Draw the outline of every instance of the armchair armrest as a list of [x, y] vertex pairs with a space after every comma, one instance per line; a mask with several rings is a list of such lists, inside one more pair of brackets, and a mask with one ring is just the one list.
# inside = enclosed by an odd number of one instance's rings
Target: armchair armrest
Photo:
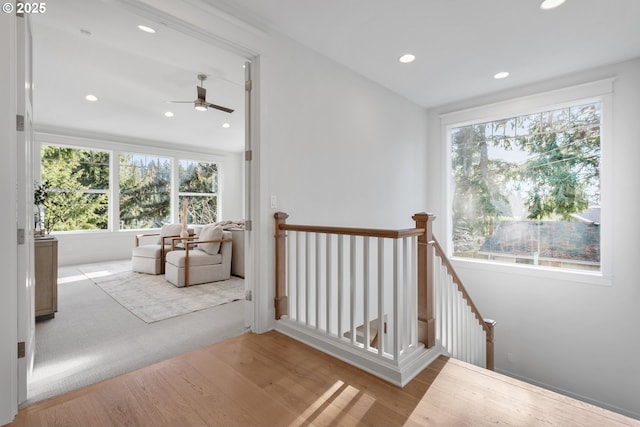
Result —
[[159, 232], [157, 233], [146, 233], [138, 234], [135, 236], [135, 240], [136, 246], [137, 248], [139, 245], [140, 239], [144, 237], [157, 236], [161, 235], [160, 234]]
[[[186, 240], [193, 240], [197, 239], [197, 236], [193, 235], [195, 236], [190, 236], [185, 238], [179, 237], [171, 237], [171, 249], [172, 251], [176, 249], [175, 248], [176, 242]], [[171, 236], [166, 236], [169, 237]]]
[[230, 242], [233, 240], [231, 239], [221, 239], [217, 240], [197, 240], [189, 241], [185, 243], [185, 248], [188, 254], [189, 246], [197, 246], [198, 244], [209, 243], [221, 243]]

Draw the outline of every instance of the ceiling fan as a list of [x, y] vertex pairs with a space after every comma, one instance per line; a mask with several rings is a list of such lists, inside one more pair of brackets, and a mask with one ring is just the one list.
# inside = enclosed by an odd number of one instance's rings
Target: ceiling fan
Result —
[[213, 104], [206, 101], [206, 90], [204, 87], [204, 82], [207, 78], [207, 75], [203, 74], [198, 74], [197, 77], [200, 81], [200, 85], [197, 88], [197, 99], [193, 101], [167, 101], [173, 103], [193, 103], [196, 110], [201, 111], [205, 111], [209, 108], [217, 109], [231, 114], [234, 110], [229, 108]]

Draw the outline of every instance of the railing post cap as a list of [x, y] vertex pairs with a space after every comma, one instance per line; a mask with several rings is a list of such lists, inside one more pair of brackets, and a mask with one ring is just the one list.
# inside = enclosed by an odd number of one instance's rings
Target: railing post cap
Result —
[[423, 212], [421, 212], [413, 215], [412, 219], [415, 221], [421, 220], [424, 221], [435, 220], [436, 218], [435, 214]]
[[483, 322], [489, 326], [494, 327], [497, 323], [497, 321], [493, 319], [486, 318], [482, 320], [485, 321]]
[[278, 212], [274, 213], [274, 218], [279, 220], [280, 219], [286, 219], [290, 216], [287, 213], [278, 211], [280, 212]]

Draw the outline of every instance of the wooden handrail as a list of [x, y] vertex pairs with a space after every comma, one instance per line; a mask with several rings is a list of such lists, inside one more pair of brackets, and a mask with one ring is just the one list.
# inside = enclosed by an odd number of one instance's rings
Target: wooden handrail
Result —
[[407, 237], [417, 236], [425, 232], [425, 230], [416, 228], [395, 230], [391, 229], [379, 229], [357, 228], [342, 227], [320, 226], [283, 224], [279, 225], [279, 230], [302, 232], [321, 233], [325, 234], [348, 235], [370, 237], [390, 238], [395, 239]]
[[276, 320], [288, 314], [288, 309], [286, 277], [286, 261], [287, 231], [397, 239], [409, 237], [417, 237], [418, 340], [424, 344], [427, 349], [435, 346], [434, 287], [433, 281], [434, 261], [434, 253], [429, 248], [430, 244], [434, 246], [435, 252], [442, 260], [458, 289], [462, 294], [486, 334], [487, 368], [493, 369], [493, 341], [495, 321], [488, 319], [483, 319], [463, 285], [459, 277], [432, 233], [432, 222], [435, 218], [434, 214], [421, 213], [415, 214], [413, 218], [416, 224], [415, 228], [398, 230], [323, 226], [295, 225], [286, 223], [289, 214], [277, 211], [274, 215], [275, 225], [274, 231], [275, 243], [275, 294], [274, 303]]

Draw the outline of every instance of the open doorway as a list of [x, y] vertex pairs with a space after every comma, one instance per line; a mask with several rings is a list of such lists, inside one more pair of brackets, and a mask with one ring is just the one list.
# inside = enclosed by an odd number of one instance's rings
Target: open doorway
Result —
[[[244, 152], [247, 148], [245, 82], [248, 63], [246, 57], [213, 46], [208, 42], [177, 32], [168, 25], [122, 10], [116, 2], [65, 0], [33, 20], [35, 80], [38, 90], [34, 102], [37, 149], [44, 144], [72, 147], [101, 148], [117, 154], [110, 159], [111, 177], [119, 165], [113, 157], [123, 152], [153, 152], [187, 158], [200, 155], [221, 165], [218, 198], [218, 221], [231, 221], [249, 217], [248, 197], [250, 180], [246, 176]], [[62, 302], [57, 316], [45, 323], [38, 324], [36, 331], [36, 354], [33, 382], [44, 378], [60, 386], [55, 394], [135, 368], [240, 332], [251, 326], [250, 311], [239, 306], [249, 304], [240, 300], [209, 311], [205, 310], [145, 325], [140, 324], [99, 289], [82, 289], [91, 273], [116, 260], [129, 258], [137, 230], [124, 228], [114, 216], [118, 211], [117, 193], [112, 184], [107, 194], [112, 198], [106, 229], [52, 233], [59, 241], [60, 287], [69, 286], [58, 296], [68, 299], [68, 307], [84, 315], [70, 319], [54, 333], [55, 322], [63, 323]], [[217, 105], [230, 105], [235, 111], [231, 117], [219, 111], [197, 111], [190, 104], [166, 104], [170, 100], [189, 100], [200, 96], [196, 88], [198, 74], [206, 74], [207, 101]], [[59, 349], [46, 366], [38, 366], [39, 356], [50, 343]], [[40, 391], [38, 396], [29, 392], [27, 403], [51, 396], [51, 392]], [[170, 218], [175, 223], [177, 201], [172, 197]], [[243, 315], [242, 325], [223, 321], [235, 318], [239, 312]], [[126, 361], [125, 368], [114, 366], [118, 360]], [[89, 102], [85, 97], [91, 94], [99, 100]], [[249, 249], [243, 254], [248, 265]], [[41, 339], [49, 334], [49, 343]]]

